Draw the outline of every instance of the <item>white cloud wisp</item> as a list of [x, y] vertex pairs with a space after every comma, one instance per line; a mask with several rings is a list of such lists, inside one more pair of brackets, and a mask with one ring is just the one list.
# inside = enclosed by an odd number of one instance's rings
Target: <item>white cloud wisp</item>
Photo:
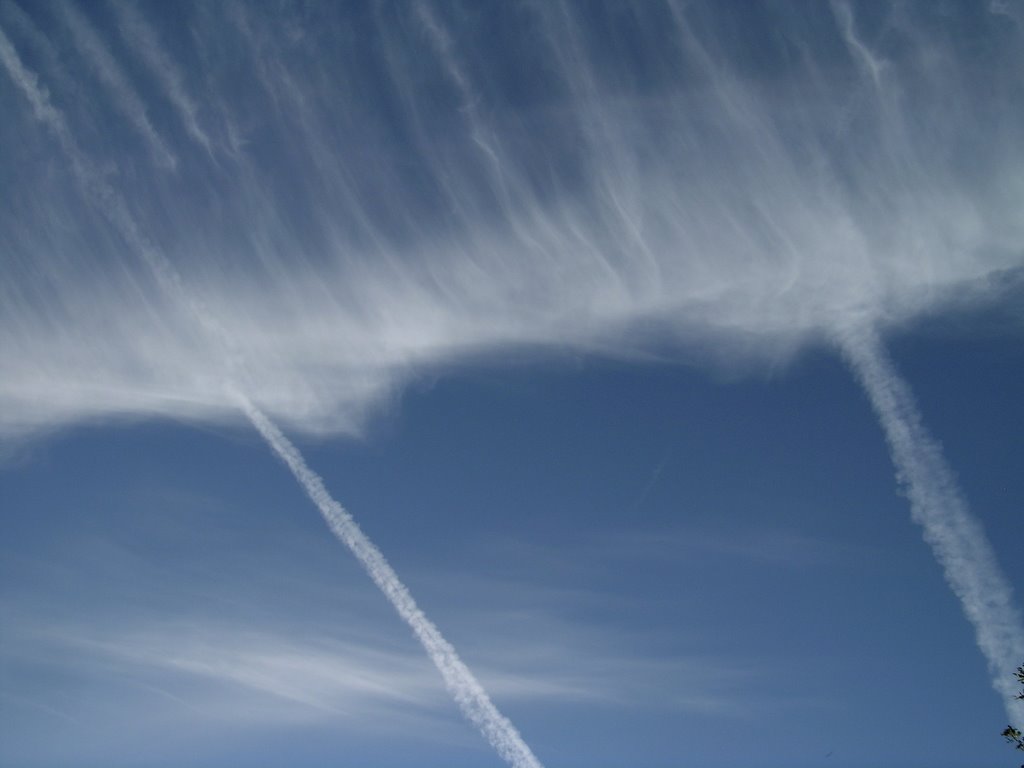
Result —
[[[169, 298], [142, 266], [123, 224], [106, 227], [60, 172], [37, 161], [53, 150], [13, 99], [3, 161], [18, 185], [0, 219], [5, 248], [0, 299], [0, 434], [9, 437], [116, 417], [238, 421], [236, 407], [223, 392], [224, 360], [219, 341], [197, 334], [191, 303], [201, 303], [244, 361], [233, 379], [283, 428], [312, 434], [355, 434], [414, 377], [513, 347], [595, 349], [610, 355], [704, 351], [740, 360], [784, 357], [856, 320], [884, 329], [963, 304], [985, 305], [1005, 297], [1024, 271], [1024, 133], [1021, 31], [982, 9], [962, 9], [987, 45], [965, 43], [929, 5], [886, 11], [823, 5], [797, 19], [756, 6], [745, 24], [778, 32], [750, 51], [730, 33], [733, 11], [714, 4], [646, 3], [623, 14], [613, 32], [579, 6], [548, 4], [524, 10], [490, 39], [482, 39], [472, 15], [426, 0], [400, 25], [387, 5], [353, 19], [339, 9], [275, 16], [255, 6], [181, 5], [185, 25], [155, 25], [149, 5], [111, 14], [90, 6], [59, 14], [53, 27], [76, 44], [55, 63], [19, 25], [12, 25], [4, 59], [23, 48], [40, 69], [28, 94], [21, 64], [6, 69], [37, 111], [61, 108], [58, 144], [74, 131], [76, 164], [88, 159], [90, 184], [119, 191], [125, 216], [174, 264], [183, 290]], [[95, 128], [120, 122], [130, 110], [180, 162], [169, 173], [145, 147], [112, 142]], [[348, 33], [373, 42], [367, 49], [334, 45]], [[72, 89], [97, 98], [60, 101]], [[46, 29], [45, 13], [35, 12], [31, 23]], [[81, 73], [107, 72], [95, 83]], [[47, 81], [64, 83], [47, 96]]]

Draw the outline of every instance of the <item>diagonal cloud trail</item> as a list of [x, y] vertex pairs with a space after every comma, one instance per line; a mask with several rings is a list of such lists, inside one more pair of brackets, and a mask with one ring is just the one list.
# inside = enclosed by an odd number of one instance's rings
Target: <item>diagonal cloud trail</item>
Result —
[[182, 303], [207, 334], [226, 352], [229, 359], [225, 388], [278, 457], [285, 463], [321, 513], [335, 536], [347, 546], [417, 637], [442, 676], [446, 687], [463, 713], [479, 730], [488, 742], [512, 768], [543, 768], [511, 722], [498, 711], [481, 685], [450, 644], [421, 610], [380, 551], [361, 530], [350, 514], [330, 496], [319, 476], [310, 469], [297, 449], [269, 419], [243, 394], [229, 382], [235, 368], [242, 364], [229, 335], [205, 307], [188, 292], [176, 269], [162, 252], [148, 242], [120, 194], [105, 183], [79, 147], [61, 111], [52, 104], [38, 77], [25, 66], [0, 27], [0, 63], [33, 106], [36, 118], [50, 129], [74, 168], [78, 181], [93, 198], [102, 212], [153, 272], [163, 291]]
[[840, 334], [838, 341], [843, 355], [866, 392], [884, 430], [900, 484], [910, 500], [912, 517], [923, 529], [924, 537], [943, 569], [946, 580], [959, 600], [966, 616], [975, 629], [977, 644], [987, 661], [993, 687], [1002, 698], [1011, 723], [1024, 720], [1024, 706], [1016, 698], [1013, 671], [1024, 657], [1024, 625], [1013, 601], [1012, 589], [999, 567], [995, 555], [980, 523], [970, 512], [937, 443], [931, 437], [924, 426], [909, 388], [897, 372], [873, 331], [861, 329]]
[[334, 535], [348, 547], [416, 636], [443, 677], [446, 686], [462, 712], [482, 733], [491, 746], [514, 768], [541, 768], [541, 764], [526, 744], [512, 723], [499, 712], [473, 674], [461, 660], [452, 646], [416, 604], [408, 590], [379, 550], [362, 531], [349, 513], [327, 491], [320, 477], [310, 469], [297, 449], [263, 413], [245, 395], [235, 392], [234, 397], [249, 419], [276, 454], [287, 466], [321, 513]]
[[186, 90], [183, 73], [163, 48], [156, 32], [134, 5], [115, 1], [109, 6], [115, 15], [125, 43], [140, 59], [161, 85], [168, 99], [178, 114], [189, 136], [209, 154], [213, 151], [210, 139], [200, 124], [198, 117], [199, 108], [195, 100]]
[[65, 23], [70, 32], [73, 43], [92, 69], [100, 82], [107, 88], [115, 106], [149, 145], [154, 156], [164, 167], [174, 169], [179, 161], [154, 126], [140, 95], [130, 81], [126, 73], [103, 42], [99, 34], [85, 15], [72, 4], [67, 3], [59, 6]]

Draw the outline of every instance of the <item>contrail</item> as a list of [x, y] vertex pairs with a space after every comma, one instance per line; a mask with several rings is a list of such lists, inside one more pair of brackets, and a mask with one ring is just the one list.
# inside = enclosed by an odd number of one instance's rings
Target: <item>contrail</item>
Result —
[[308, 467], [300, 453], [272, 422], [243, 395], [234, 393], [236, 399], [252, 423], [277, 455], [287, 466], [321, 513], [334, 535], [348, 547], [416, 636], [443, 677], [446, 686], [465, 716], [476, 726], [499, 755], [515, 768], [541, 768], [541, 764], [534, 755], [511, 722], [498, 711], [478, 681], [437, 628], [423, 613], [380, 551], [361, 530], [350, 514], [330, 496], [319, 476]]
[[923, 425], [910, 390], [894, 368], [874, 332], [863, 330], [840, 334], [839, 343], [843, 354], [867, 394], [884, 430], [899, 481], [910, 501], [912, 517], [924, 530], [924, 536], [944, 571], [945, 577], [975, 630], [977, 644], [986, 658], [994, 689], [1000, 694], [1012, 723], [1024, 721], [1024, 707], [1015, 698], [1013, 671], [1024, 657], [1024, 624], [1013, 602], [1012, 589], [999, 568], [995, 555], [978, 520], [971, 514], [937, 443], [932, 439]]
[[[479, 682], [435, 626], [423, 613], [380, 551], [365, 535], [351, 516], [327, 491], [320, 477], [310, 469], [297, 449], [249, 399], [228, 382], [225, 388], [280, 459], [285, 463], [321, 513], [334, 535], [347, 546], [417, 637], [441, 674], [446, 687], [463, 713], [478, 729], [500, 756], [514, 768], [543, 768], [511, 722], [498, 711]], [[179, 273], [163, 254], [145, 238], [121, 196], [101, 179], [80, 149], [62, 113], [51, 101], [35, 74], [26, 67], [0, 27], [0, 63], [31, 104], [37, 119], [49, 128], [72, 164], [79, 182], [95, 200], [112, 225], [124, 236], [154, 273], [163, 290], [186, 305], [205, 331], [224, 347], [233, 368], [241, 362], [227, 333], [199, 301], [189, 295]]]

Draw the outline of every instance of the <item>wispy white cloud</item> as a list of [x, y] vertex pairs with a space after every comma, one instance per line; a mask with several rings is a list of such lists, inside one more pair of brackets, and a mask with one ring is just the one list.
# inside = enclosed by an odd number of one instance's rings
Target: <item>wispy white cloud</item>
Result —
[[859, 60], [869, 73], [876, 88], [881, 87], [881, 79], [885, 65], [885, 61], [879, 59], [871, 49], [861, 41], [857, 34], [853, 11], [848, 3], [833, 0], [832, 7], [837, 18], [843, 39], [849, 48], [853, 56]]
[[134, 54], [141, 60], [161, 85], [167, 98], [173, 105], [189, 136], [208, 153], [212, 153], [212, 145], [209, 137], [199, 121], [199, 104], [188, 91], [182, 71], [163, 48], [156, 32], [133, 4], [117, 0], [109, 6], [114, 10], [122, 35]]
[[[237, 40], [263, 86], [233, 94], [226, 71], [203, 72], [212, 84], [186, 96], [200, 113], [207, 102], [253, 129], [234, 178], [215, 168], [204, 181], [151, 178], [126, 200], [133, 216], [174, 260], [185, 289], [236, 344], [244, 387], [269, 415], [290, 428], [313, 432], [354, 432], [411, 377], [514, 345], [592, 348], [613, 355], [680, 348], [749, 359], [783, 356], [857, 318], [890, 326], [962, 301], [986, 302], [1008, 285], [1002, 276], [1022, 269], [1020, 197], [1023, 141], [1005, 114], [1017, 88], [1006, 74], [995, 73], [988, 100], [972, 84], [983, 68], [951, 39], [927, 27], [910, 34], [894, 20], [888, 34], [904, 40], [877, 86], [856, 57], [796, 29], [786, 31], [806, 52], [777, 80], [762, 79], [731, 61], [728, 41], [707, 28], [706, 13], [681, 9], [661, 20], [655, 10], [635, 12], [642, 23], [660, 23], [666, 46], [651, 52], [651, 88], [639, 95], [625, 88], [595, 51], [596, 34], [571, 7], [541, 12], [531, 23], [546, 34], [532, 40], [534, 58], [556, 75], [543, 103], [518, 110], [502, 89], [506, 51], [488, 59], [468, 32], [426, 3], [412, 33], [367, 24], [380, 41], [379, 57], [338, 62], [335, 101], [321, 56], [335, 56], [311, 29], [300, 47], [280, 38], [254, 8], [203, 19]], [[0, 385], [7, 434], [103, 416], [152, 414], [195, 419], [238, 419], [221, 388], [221, 342], [201, 336], [189, 306], [166, 306], [146, 273], [88, 248], [78, 267], [45, 269], [58, 252], [81, 251], [74, 232], [96, 222], [72, 206], [60, 229], [21, 219], [8, 225], [14, 252], [32, 266], [8, 275], [8, 292], [24, 298], [35, 279], [52, 301], [5, 303], [1, 334], [7, 356]], [[69, 12], [83, 59], [104, 72], [112, 56], [77, 10]], [[818, 19], [823, 40], [849, 35], [830, 12]], [[442, 111], [424, 83], [463, 94]], [[1017, 47], [997, 43], [1007, 73], [1020, 64]], [[50, 322], [57, 307], [73, 310], [73, 323]], [[413, 62], [416, 50], [438, 62], [428, 69]], [[864, 98], [864, 85], [883, 97]]]
[[0, 12], [5, 23], [17, 31], [17, 33], [27, 39], [32, 47], [38, 51], [53, 76], [63, 81], [68, 79], [68, 74], [61, 62], [56, 46], [41, 31], [26, 12], [13, 0], [3, 0], [0, 4]]
[[150, 120], [147, 109], [141, 97], [118, 62], [108, 49], [88, 18], [71, 3], [60, 5], [60, 11], [71, 33], [72, 38], [78, 50], [94, 71], [99, 80], [104, 84], [115, 107], [132, 125], [149, 146], [154, 157], [161, 164], [172, 169], [177, 165], [177, 159]]
[[[27, 665], [61, 675], [91, 676], [107, 669], [123, 679], [168, 693], [167, 700], [222, 722], [238, 721], [259, 725], [260, 709], [235, 708], [236, 698], [256, 694], [278, 702], [267, 713], [290, 707], [284, 723], [335, 722], [340, 726], [362, 726], [381, 717], [436, 719], [447, 716], [448, 699], [434, 671], [413, 645], [384, 639], [357, 617], [315, 631], [278, 620], [268, 627], [192, 613], [158, 617], [146, 612], [90, 619], [84, 617], [28, 618], [6, 605], [10, 625], [3, 659], [12, 671]], [[515, 641], [503, 640], [498, 632], [475, 644], [479, 675], [493, 694], [505, 700], [539, 703], [562, 701], [610, 709], [654, 705], [730, 716], [771, 704], [762, 674], [735, 661], [704, 656], [680, 657], [631, 652], [613, 630], [572, 624], [545, 613], [517, 611], [505, 617], [491, 616], [491, 624], [513, 623], [519, 627]], [[14, 677], [3, 686], [7, 695], [20, 696]], [[73, 720], [83, 714], [78, 704], [62, 715]]]
[[[39, 79], [35, 74], [25, 67], [15, 48], [5, 33], [0, 28], [0, 60], [11, 79], [21, 90], [29, 102], [37, 119], [48, 125], [62, 143], [74, 141], [70, 137], [69, 130], [62, 114], [52, 106], [47, 90], [39, 83]], [[71, 144], [76, 150], [67, 154], [78, 155], [77, 145]], [[74, 163], [76, 158], [71, 158]]]

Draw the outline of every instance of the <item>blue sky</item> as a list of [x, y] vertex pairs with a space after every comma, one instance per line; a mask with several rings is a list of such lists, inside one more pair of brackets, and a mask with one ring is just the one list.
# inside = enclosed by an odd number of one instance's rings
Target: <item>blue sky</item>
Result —
[[[0, 766], [502, 765], [593, 766], [969, 766], [1013, 762], [998, 734], [1014, 711], [1005, 697], [1024, 652], [1020, 614], [1022, 461], [1024, 151], [1022, 5], [1010, 3], [842, 4], [308, 4], [7, 3], [0, 4], [0, 349], [0, 485], [5, 533], [0, 542]], [[430, 657], [305, 494], [316, 481], [277, 460], [290, 441], [381, 552], [502, 714], [453, 701]], [[503, 715], [519, 732], [486, 730]], [[449, 690], [470, 690], [460, 671]]]

